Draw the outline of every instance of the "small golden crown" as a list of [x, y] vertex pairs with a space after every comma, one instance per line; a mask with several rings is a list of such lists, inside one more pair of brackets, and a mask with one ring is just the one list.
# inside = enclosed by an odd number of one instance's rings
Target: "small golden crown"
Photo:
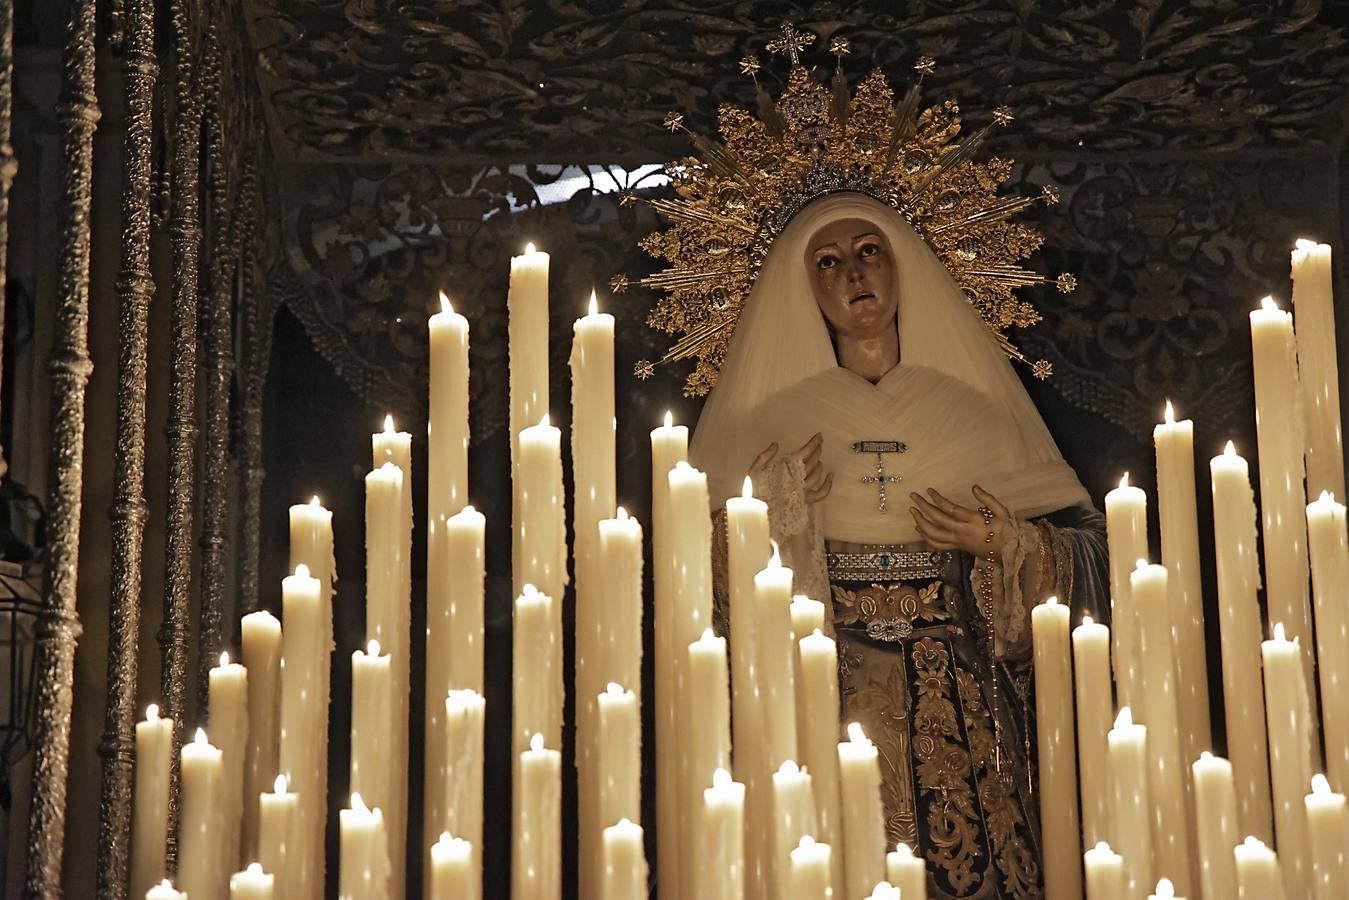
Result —
[[[1030, 302], [1014, 294], [1020, 286], [1054, 283], [1065, 294], [1077, 286], [1070, 273], [1051, 278], [1019, 265], [1044, 242], [1039, 232], [1010, 218], [1035, 202], [1057, 203], [1057, 191], [1048, 186], [1036, 197], [999, 197], [1014, 163], [997, 157], [980, 162], [972, 157], [993, 128], [1008, 124], [1013, 116], [1005, 107], [995, 110], [990, 124], [961, 139], [958, 105], [950, 99], [920, 110], [919, 84], [912, 85], [898, 102], [883, 73], [873, 70], [850, 95], [841, 67], [849, 42], [835, 36], [829, 49], [838, 59], [830, 85], [820, 84], [800, 62], [800, 54], [816, 37], [787, 24], [766, 49], [787, 54], [792, 64], [786, 88], [775, 103], [757, 81], [759, 61], [751, 55], [740, 62], [741, 71], [756, 79], [758, 116], [728, 104], [718, 110], [721, 141], [689, 132], [697, 154], [666, 166], [677, 195], [673, 198], [623, 197], [625, 204], [641, 198], [672, 223], [668, 229], [647, 235], [639, 244], [647, 253], [671, 265], [636, 282], [665, 292], [647, 317], [650, 327], [680, 337], [660, 361], [698, 360], [683, 389], [686, 396], [702, 396], [712, 389], [746, 298], [774, 239], [805, 204], [827, 194], [846, 191], [863, 193], [894, 207], [928, 244], [981, 315], [1009, 357], [1032, 366], [1035, 377], [1048, 378], [1051, 364], [1043, 360], [1032, 363], [1007, 339], [1007, 328], [1033, 325], [1042, 317]], [[921, 77], [934, 71], [933, 59], [922, 56], [914, 67]], [[635, 368], [639, 378], [649, 378], [656, 364], [642, 359]], [[628, 289], [631, 280], [619, 274], [610, 282], [615, 294]], [[665, 127], [685, 131], [682, 114], [670, 113]]]

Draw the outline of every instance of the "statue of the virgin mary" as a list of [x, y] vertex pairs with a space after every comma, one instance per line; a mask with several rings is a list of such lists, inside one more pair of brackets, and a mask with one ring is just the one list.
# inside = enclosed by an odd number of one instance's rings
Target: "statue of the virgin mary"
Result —
[[880, 750], [888, 842], [908, 842], [927, 862], [932, 898], [1017, 898], [1041, 896], [1029, 608], [1052, 594], [1099, 619], [1108, 616], [1104, 524], [1011, 366], [1003, 327], [1028, 321], [1010, 287], [1042, 280], [1015, 262], [1039, 244], [1032, 231], [1007, 220], [1024, 203], [995, 195], [1011, 165], [972, 161], [973, 139], [954, 140], [960, 124], [950, 103], [919, 114], [914, 93], [895, 106], [883, 77], [872, 75], [849, 101], [819, 85], [798, 65], [770, 123], [728, 108], [722, 110], [723, 146], [704, 141], [677, 180], [687, 210], [666, 204], [680, 239], [657, 246], [687, 275], [716, 268], [706, 244], [731, 234], [729, 256], [743, 248], [747, 265], [727, 264], [710, 289], [676, 279], [676, 300], [653, 318], [705, 340], [691, 389], [711, 385], [690, 449], [690, 462], [707, 473], [714, 508], [738, 493], [748, 472], [770, 511], [770, 527], [800, 591], [821, 601], [838, 644], [843, 722], [859, 722]]

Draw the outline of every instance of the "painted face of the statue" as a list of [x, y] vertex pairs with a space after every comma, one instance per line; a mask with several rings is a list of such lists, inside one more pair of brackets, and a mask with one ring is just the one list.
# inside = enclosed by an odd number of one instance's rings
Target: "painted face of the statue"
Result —
[[805, 264], [815, 298], [824, 316], [837, 335], [855, 338], [871, 337], [894, 325], [898, 304], [894, 257], [886, 238], [874, 223], [860, 217], [835, 220], [821, 227], [806, 244]]

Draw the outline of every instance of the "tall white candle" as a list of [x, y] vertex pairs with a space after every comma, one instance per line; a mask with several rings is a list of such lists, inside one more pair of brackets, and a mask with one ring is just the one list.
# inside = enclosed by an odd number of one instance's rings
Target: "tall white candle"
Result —
[[835, 641], [818, 630], [798, 640], [799, 669], [797, 714], [799, 723], [806, 723], [799, 733], [799, 750], [803, 765], [811, 774], [816, 813], [815, 838], [839, 850], [831, 852], [832, 882], [836, 895], [842, 897], [844, 886], [839, 775], [837, 745], [839, 710], [837, 649]]
[[509, 355], [510, 435], [518, 435], [520, 431], [538, 421], [549, 409], [548, 342], [549, 313], [548, 302], [549, 254], [537, 251], [531, 242], [521, 256], [512, 257], [508, 298], [508, 349]]
[[901, 896], [907, 900], [926, 900], [927, 880], [926, 865], [923, 859], [915, 855], [908, 844], [901, 842], [896, 845], [896, 849], [886, 854], [886, 878], [889, 883], [900, 890]]
[[[774, 863], [780, 874], [784, 890], [780, 896], [798, 896], [792, 889], [791, 855], [804, 837], [813, 836], [816, 824], [810, 773], [801, 770], [794, 761], [788, 760], [772, 775], [774, 840]], [[829, 886], [830, 879], [826, 871], [825, 885]]]
[[1146, 494], [1139, 488], [1129, 484], [1126, 472], [1117, 488], [1108, 492], [1105, 499], [1112, 613], [1113, 665], [1119, 705], [1143, 708], [1139, 646], [1140, 621], [1131, 599], [1130, 575], [1136, 560], [1148, 557], [1147, 514]]
[[[673, 569], [672, 557], [674, 524], [671, 519], [669, 474], [678, 463], [688, 458], [688, 427], [673, 425], [671, 414], [666, 412], [663, 426], [651, 431], [653, 559], [654, 641], [656, 761], [656, 784], [658, 820], [656, 835], [658, 859], [679, 860], [679, 787], [675, 745], [677, 731], [675, 669], [688, 644], [675, 640], [676, 620], [679, 616], [679, 581]], [[680, 895], [680, 866], [660, 865], [657, 871], [659, 895], [676, 899]]]
[[1273, 842], [1273, 822], [1265, 732], [1265, 717], [1259, 645], [1263, 634], [1257, 593], [1260, 582], [1255, 504], [1246, 463], [1229, 440], [1223, 453], [1211, 459], [1215, 557], [1217, 574], [1224, 702], [1228, 749], [1233, 768], [1240, 831]]
[[232, 872], [241, 864], [240, 839], [242, 833], [245, 763], [249, 735], [248, 696], [248, 677], [243, 665], [231, 662], [228, 652], [221, 652], [218, 665], [208, 671], [209, 717], [207, 727], [209, 733], [214, 735], [222, 754], [222, 775], [220, 801], [221, 833], [223, 861], [227, 872]]
[[[680, 777], [684, 827], [682, 835], [692, 835], [697, 829], [699, 805], [717, 770], [730, 768], [731, 749], [729, 679], [726, 639], [715, 635], [708, 626], [699, 639], [689, 644], [682, 671], [682, 683], [685, 699], [680, 710]], [[693, 872], [699, 865], [698, 842], [692, 838], [684, 841], [681, 836], [681, 851], [685, 853], [685, 872]]]
[[1338, 786], [1349, 785], [1349, 703], [1344, 702], [1349, 693], [1349, 536], [1346, 532], [1346, 507], [1327, 492], [1307, 506], [1310, 559], [1314, 586], [1316, 646], [1322, 702], [1322, 726], [1327, 755], [1326, 767], [1332, 781]]
[[1176, 420], [1170, 400], [1165, 405], [1164, 422], [1154, 428], [1159, 520], [1163, 563], [1167, 568], [1172, 632], [1177, 676], [1177, 702], [1180, 713], [1181, 748], [1184, 759], [1192, 759], [1211, 743], [1202, 589], [1200, 574], [1192, 419]]
[[600, 671], [606, 684], [614, 682], [631, 688], [640, 706], [641, 692], [643, 597], [643, 532], [641, 524], [620, 505], [614, 518], [602, 520], [597, 527], [599, 537], [597, 571], [601, 573], [604, 615], [600, 619]]
[[1086, 899], [1091, 900], [1125, 900], [1129, 896], [1126, 889], [1127, 881], [1125, 877], [1123, 857], [1111, 850], [1110, 845], [1105, 842], [1098, 842], [1095, 846], [1084, 853]]
[[1052, 596], [1031, 610], [1034, 662], [1036, 677], [1037, 738], [1040, 764], [1039, 769], [1040, 803], [1045, 808], [1056, 812], [1042, 821], [1045, 889], [1048, 900], [1078, 898], [1082, 894], [1074, 736], [1073, 683], [1069, 645], [1069, 609]]
[[644, 900], [647, 896], [647, 869], [643, 845], [643, 831], [640, 825], [624, 818], [614, 824], [604, 828], [602, 832], [602, 856], [600, 900]]
[[181, 786], [182, 800], [179, 837], [179, 884], [190, 898], [218, 898], [224, 893], [225, 879], [224, 851], [220, 812], [223, 774], [222, 752], [208, 742], [206, 732], [198, 728], [193, 742], [184, 743], [181, 753]]
[[1094, 622], [1090, 616], [1084, 615], [1082, 623], [1072, 631], [1074, 682], [1076, 706], [1078, 769], [1083, 775], [1081, 783], [1082, 824], [1085, 843], [1093, 846], [1112, 837], [1109, 780], [1090, 774], [1106, 772], [1107, 749], [1106, 736], [1111, 724], [1110, 631], [1107, 626]]
[[704, 790], [699, 844], [703, 861], [698, 870], [702, 879], [698, 896], [714, 900], [741, 900], [745, 895], [744, 844], [746, 835], [744, 815], [745, 799], [745, 786], [732, 780], [731, 775], [723, 768], [714, 773], [711, 787]]
[[274, 892], [281, 897], [295, 896], [298, 858], [294, 852], [295, 822], [298, 806], [298, 794], [289, 793], [286, 776], [278, 774], [275, 779], [272, 792], [259, 794], [259, 860], [264, 870], [274, 875]]
[[1275, 833], [1286, 888], [1291, 896], [1302, 898], [1311, 896], [1312, 882], [1304, 795], [1312, 774], [1313, 745], [1312, 722], [1299, 640], [1287, 640], [1282, 623], [1275, 623], [1273, 637], [1262, 644], [1265, 681], [1265, 697], [1274, 806]]
[[798, 641], [816, 631], [824, 629], [824, 619], [825, 611], [823, 603], [803, 594], [796, 594], [791, 599], [789, 610], [791, 625], [794, 637]]
[[846, 897], [862, 897], [884, 877], [886, 839], [880, 785], [879, 759], [877, 748], [864, 734], [860, 725], [855, 722], [848, 724], [848, 740], [838, 743], [843, 821], [843, 843]]
[[389, 737], [395, 726], [394, 689], [392, 657], [388, 654], [381, 655], [381, 646], [377, 640], [370, 640], [365, 650], [355, 650], [351, 656], [352, 696], [349, 785], [353, 793], [357, 793], [373, 808], [382, 809], [392, 804], [392, 795], [395, 790], [394, 767], [389, 759]]
[[1113, 804], [1118, 851], [1124, 859], [1129, 884], [1128, 896], [1137, 897], [1151, 881], [1154, 863], [1152, 831], [1152, 805], [1150, 800], [1147, 744], [1148, 732], [1145, 726], [1133, 722], [1130, 708], [1126, 706], [1121, 709], [1107, 738], [1109, 770], [1108, 775], [1113, 787]]
[[1169, 620], [1170, 600], [1167, 569], [1159, 565], [1149, 565], [1141, 560], [1131, 578], [1131, 591], [1141, 624], [1141, 651], [1146, 664], [1143, 668], [1143, 691], [1150, 719], [1146, 720], [1152, 797], [1152, 831], [1156, 873], [1167, 872], [1183, 894], [1190, 894], [1192, 859], [1188, 775], [1182, 756], [1171, 628]]
[[229, 881], [229, 892], [230, 900], [272, 900], [274, 893], [274, 876], [264, 872], [260, 864], [255, 862], [249, 864], [247, 868], [231, 875]]
[[774, 713], [765, 717], [762, 739], [768, 754], [767, 762], [773, 772], [784, 762], [797, 756], [796, 737], [794, 673], [793, 669], [794, 641], [790, 620], [793, 574], [792, 570], [782, 565], [775, 546], [767, 566], [754, 576], [755, 605], [756, 671], [760, 702]]
[[169, 779], [172, 742], [172, 719], [160, 717], [157, 704], [147, 706], [145, 720], [135, 725], [136, 763], [134, 777], [130, 883], [132, 897], [141, 897], [159, 882], [166, 871], [166, 855], [168, 828]]
[[389, 896], [391, 878], [386, 824], [381, 810], [368, 808], [359, 793], [352, 793], [350, 808], [339, 810], [340, 849], [339, 900], [381, 900]]
[[1307, 473], [1307, 498], [1313, 498], [1325, 490], [1343, 498], [1345, 489], [1334, 307], [1331, 273], [1331, 246], [1299, 238], [1291, 255], [1293, 287], [1293, 304], [1297, 319], [1296, 336], [1305, 421], [1305, 454]]
[[[537, 424], [522, 430], [518, 438], [519, 447], [516, 469], [519, 516], [515, 521], [515, 539], [518, 552], [515, 582], [517, 592], [522, 590], [524, 584], [532, 584], [551, 597], [561, 598], [567, 583], [566, 565], [567, 555], [560, 430], [550, 424], [548, 416], [544, 415]], [[554, 614], [560, 632], [561, 626], [560, 603]], [[560, 703], [561, 687], [559, 682], [558, 693]]]
[[1283, 622], [1289, 635], [1309, 646], [1312, 641], [1305, 511], [1303, 449], [1300, 439], [1300, 390], [1291, 313], [1279, 309], [1269, 296], [1250, 314], [1258, 444], [1266, 594], [1269, 604], [1269, 621]]
[[242, 844], [246, 858], [258, 858], [258, 808], [252, 800], [269, 788], [279, 768], [278, 750], [282, 635], [280, 622], [270, 612], [263, 610], [244, 615], [241, 620], [241, 638], [242, 660], [248, 674], [248, 693], [247, 702], [249, 721], [243, 800], [244, 830]]
[[545, 748], [542, 733], [531, 736], [529, 748], [519, 755], [518, 765], [521, 800], [517, 822], [517, 832], [513, 839], [511, 893], [513, 900], [557, 900], [561, 893], [560, 796], [561, 789], [560, 752]]
[[807, 835], [801, 837], [798, 845], [790, 850], [788, 872], [789, 896], [795, 900], [830, 900], [833, 896], [831, 881], [831, 849], [828, 844], [818, 843], [811, 837]]
[[453, 514], [465, 506], [468, 499], [468, 476], [467, 463], [470, 432], [468, 420], [469, 394], [469, 324], [466, 318], [453, 310], [450, 300], [443, 291], [439, 294], [440, 309], [428, 319], [429, 355], [428, 383], [429, 403], [427, 446], [427, 509], [429, 520], [435, 521]]
[[543, 733], [545, 743], [561, 741], [561, 711], [557, 689], [561, 682], [561, 635], [556, 623], [553, 598], [539, 591], [531, 584], [526, 584], [514, 603], [513, 654], [512, 658], [513, 744], [520, 754], [527, 749], [534, 733]]
[[1316, 900], [1332, 900], [1343, 897], [1346, 887], [1345, 842], [1346, 838], [1345, 797], [1343, 793], [1332, 792], [1325, 776], [1318, 773], [1312, 777], [1311, 792], [1304, 797], [1310, 841], [1314, 894]]
[[450, 833], [464, 837], [472, 851], [470, 863], [475, 883], [481, 883], [481, 857], [483, 814], [485, 698], [474, 690], [450, 690], [444, 702], [444, 739], [447, 780], [444, 802], [443, 819]]
[[1237, 896], [1235, 861], [1231, 851], [1238, 842], [1238, 818], [1232, 764], [1205, 751], [1192, 765], [1198, 838], [1197, 846], [1200, 862], [1200, 877], [1203, 900], [1223, 900]]
[[1238, 880], [1238, 897], [1242, 900], [1283, 900], [1285, 893], [1278, 860], [1275, 853], [1256, 837], [1247, 835], [1243, 843], [1233, 849]]
[[475, 856], [472, 844], [461, 838], [453, 837], [448, 833], [442, 833], [439, 839], [430, 847], [431, 871], [430, 900], [476, 900], [481, 894], [481, 879], [472, 862]]
[[597, 771], [599, 779], [598, 821], [602, 830], [622, 819], [640, 823], [641, 729], [638, 704], [634, 693], [615, 683], [608, 683], [605, 692], [598, 695]]

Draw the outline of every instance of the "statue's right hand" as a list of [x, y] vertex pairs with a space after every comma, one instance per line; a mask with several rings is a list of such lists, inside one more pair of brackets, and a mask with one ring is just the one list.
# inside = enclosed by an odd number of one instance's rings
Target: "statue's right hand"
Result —
[[[833, 478], [832, 473], [824, 473], [820, 457], [823, 442], [822, 433], [817, 433], [792, 455], [804, 468], [804, 489], [807, 501], [812, 504], [818, 503], [825, 499], [831, 491]], [[751, 479], [759, 478], [775, 457], [779, 448], [776, 441], [759, 454], [750, 466], [749, 475]]]

